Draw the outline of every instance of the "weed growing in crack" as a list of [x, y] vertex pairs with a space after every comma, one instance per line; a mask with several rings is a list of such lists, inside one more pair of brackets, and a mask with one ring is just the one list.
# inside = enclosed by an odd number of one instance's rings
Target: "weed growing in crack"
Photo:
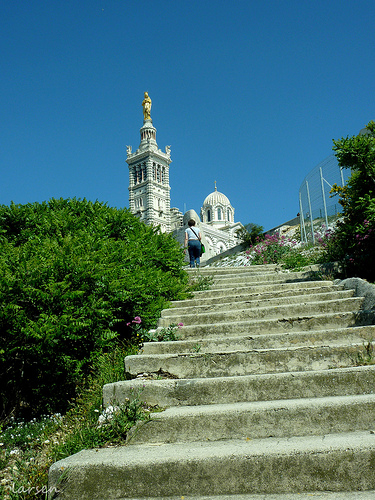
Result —
[[360, 366], [371, 365], [375, 364], [375, 349], [372, 341], [367, 342], [369, 343], [363, 345], [362, 351], [358, 352], [355, 357], [353, 361], [354, 361], [355, 366]]
[[143, 337], [144, 341], [152, 342], [169, 341], [176, 341], [180, 339], [180, 335], [177, 331], [183, 327], [183, 323], [179, 323], [177, 324], [171, 324], [167, 327], [162, 328], [159, 330], [151, 330], [147, 332], [143, 332]]

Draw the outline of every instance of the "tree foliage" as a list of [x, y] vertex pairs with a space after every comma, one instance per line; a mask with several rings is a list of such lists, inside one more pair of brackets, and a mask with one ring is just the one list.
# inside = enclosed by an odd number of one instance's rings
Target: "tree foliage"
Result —
[[0, 390], [1, 398], [0, 417], [25, 410], [34, 415], [49, 412], [64, 411], [85, 377], [90, 372], [95, 357], [118, 341], [134, 342], [131, 329], [125, 325], [135, 316], [141, 316], [144, 328], [154, 327], [162, 309], [170, 300], [184, 298], [188, 275], [182, 270], [183, 254], [178, 244], [170, 235], [160, 234], [158, 230], [144, 225], [126, 209], [118, 210], [101, 203], [74, 199], [53, 199], [48, 202], [23, 205], [0, 206]]
[[237, 231], [237, 237], [241, 239], [242, 243], [247, 246], [254, 245], [259, 241], [264, 239], [264, 227], [253, 223], [248, 223], [242, 228]]
[[344, 168], [351, 168], [351, 175], [345, 187], [334, 185], [331, 194], [340, 196], [339, 202], [343, 208], [342, 214], [344, 218], [339, 222], [334, 236], [330, 241], [327, 248], [327, 259], [332, 260], [338, 260], [342, 265], [344, 276], [356, 276], [375, 281], [375, 267], [373, 263], [375, 252], [375, 122], [371, 121], [366, 128], [366, 133], [362, 133], [356, 136], [343, 138], [334, 142], [334, 150], [340, 166]]

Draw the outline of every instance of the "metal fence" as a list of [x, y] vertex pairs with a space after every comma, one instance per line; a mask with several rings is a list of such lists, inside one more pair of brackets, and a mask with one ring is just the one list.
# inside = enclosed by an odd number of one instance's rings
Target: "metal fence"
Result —
[[335, 156], [331, 155], [310, 171], [300, 186], [299, 194], [301, 240], [304, 242], [315, 242], [316, 231], [324, 226], [327, 229], [333, 225], [340, 213], [341, 205], [338, 203], [339, 197], [335, 196], [331, 198], [329, 193], [334, 183], [343, 187], [351, 173], [350, 169], [343, 169], [339, 166]]

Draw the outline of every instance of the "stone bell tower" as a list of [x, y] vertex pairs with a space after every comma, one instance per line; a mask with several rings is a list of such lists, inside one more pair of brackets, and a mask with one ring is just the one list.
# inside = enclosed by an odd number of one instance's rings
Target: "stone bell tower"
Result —
[[170, 211], [170, 196], [169, 173], [169, 166], [171, 162], [170, 153], [170, 146], [166, 146], [164, 153], [158, 147], [156, 140], [156, 128], [153, 126], [151, 116], [151, 100], [146, 91], [142, 102], [144, 119], [140, 134], [141, 141], [138, 149], [133, 154], [131, 146], [127, 146], [127, 162], [129, 169], [129, 209], [144, 222], [148, 225], [160, 226], [162, 232], [170, 232], [171, 228]]

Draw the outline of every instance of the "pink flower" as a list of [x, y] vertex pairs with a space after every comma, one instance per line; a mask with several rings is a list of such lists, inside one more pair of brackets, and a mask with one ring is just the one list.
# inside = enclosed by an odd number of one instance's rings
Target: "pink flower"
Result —
[[141, 318], [138, 316], [136, 316], [132, 321], [132, 323], [140, 324], [141, 322]]
[[184, 326], [183, 323], [178, 323], [178, 325], [177, 325], [179, 329]]

